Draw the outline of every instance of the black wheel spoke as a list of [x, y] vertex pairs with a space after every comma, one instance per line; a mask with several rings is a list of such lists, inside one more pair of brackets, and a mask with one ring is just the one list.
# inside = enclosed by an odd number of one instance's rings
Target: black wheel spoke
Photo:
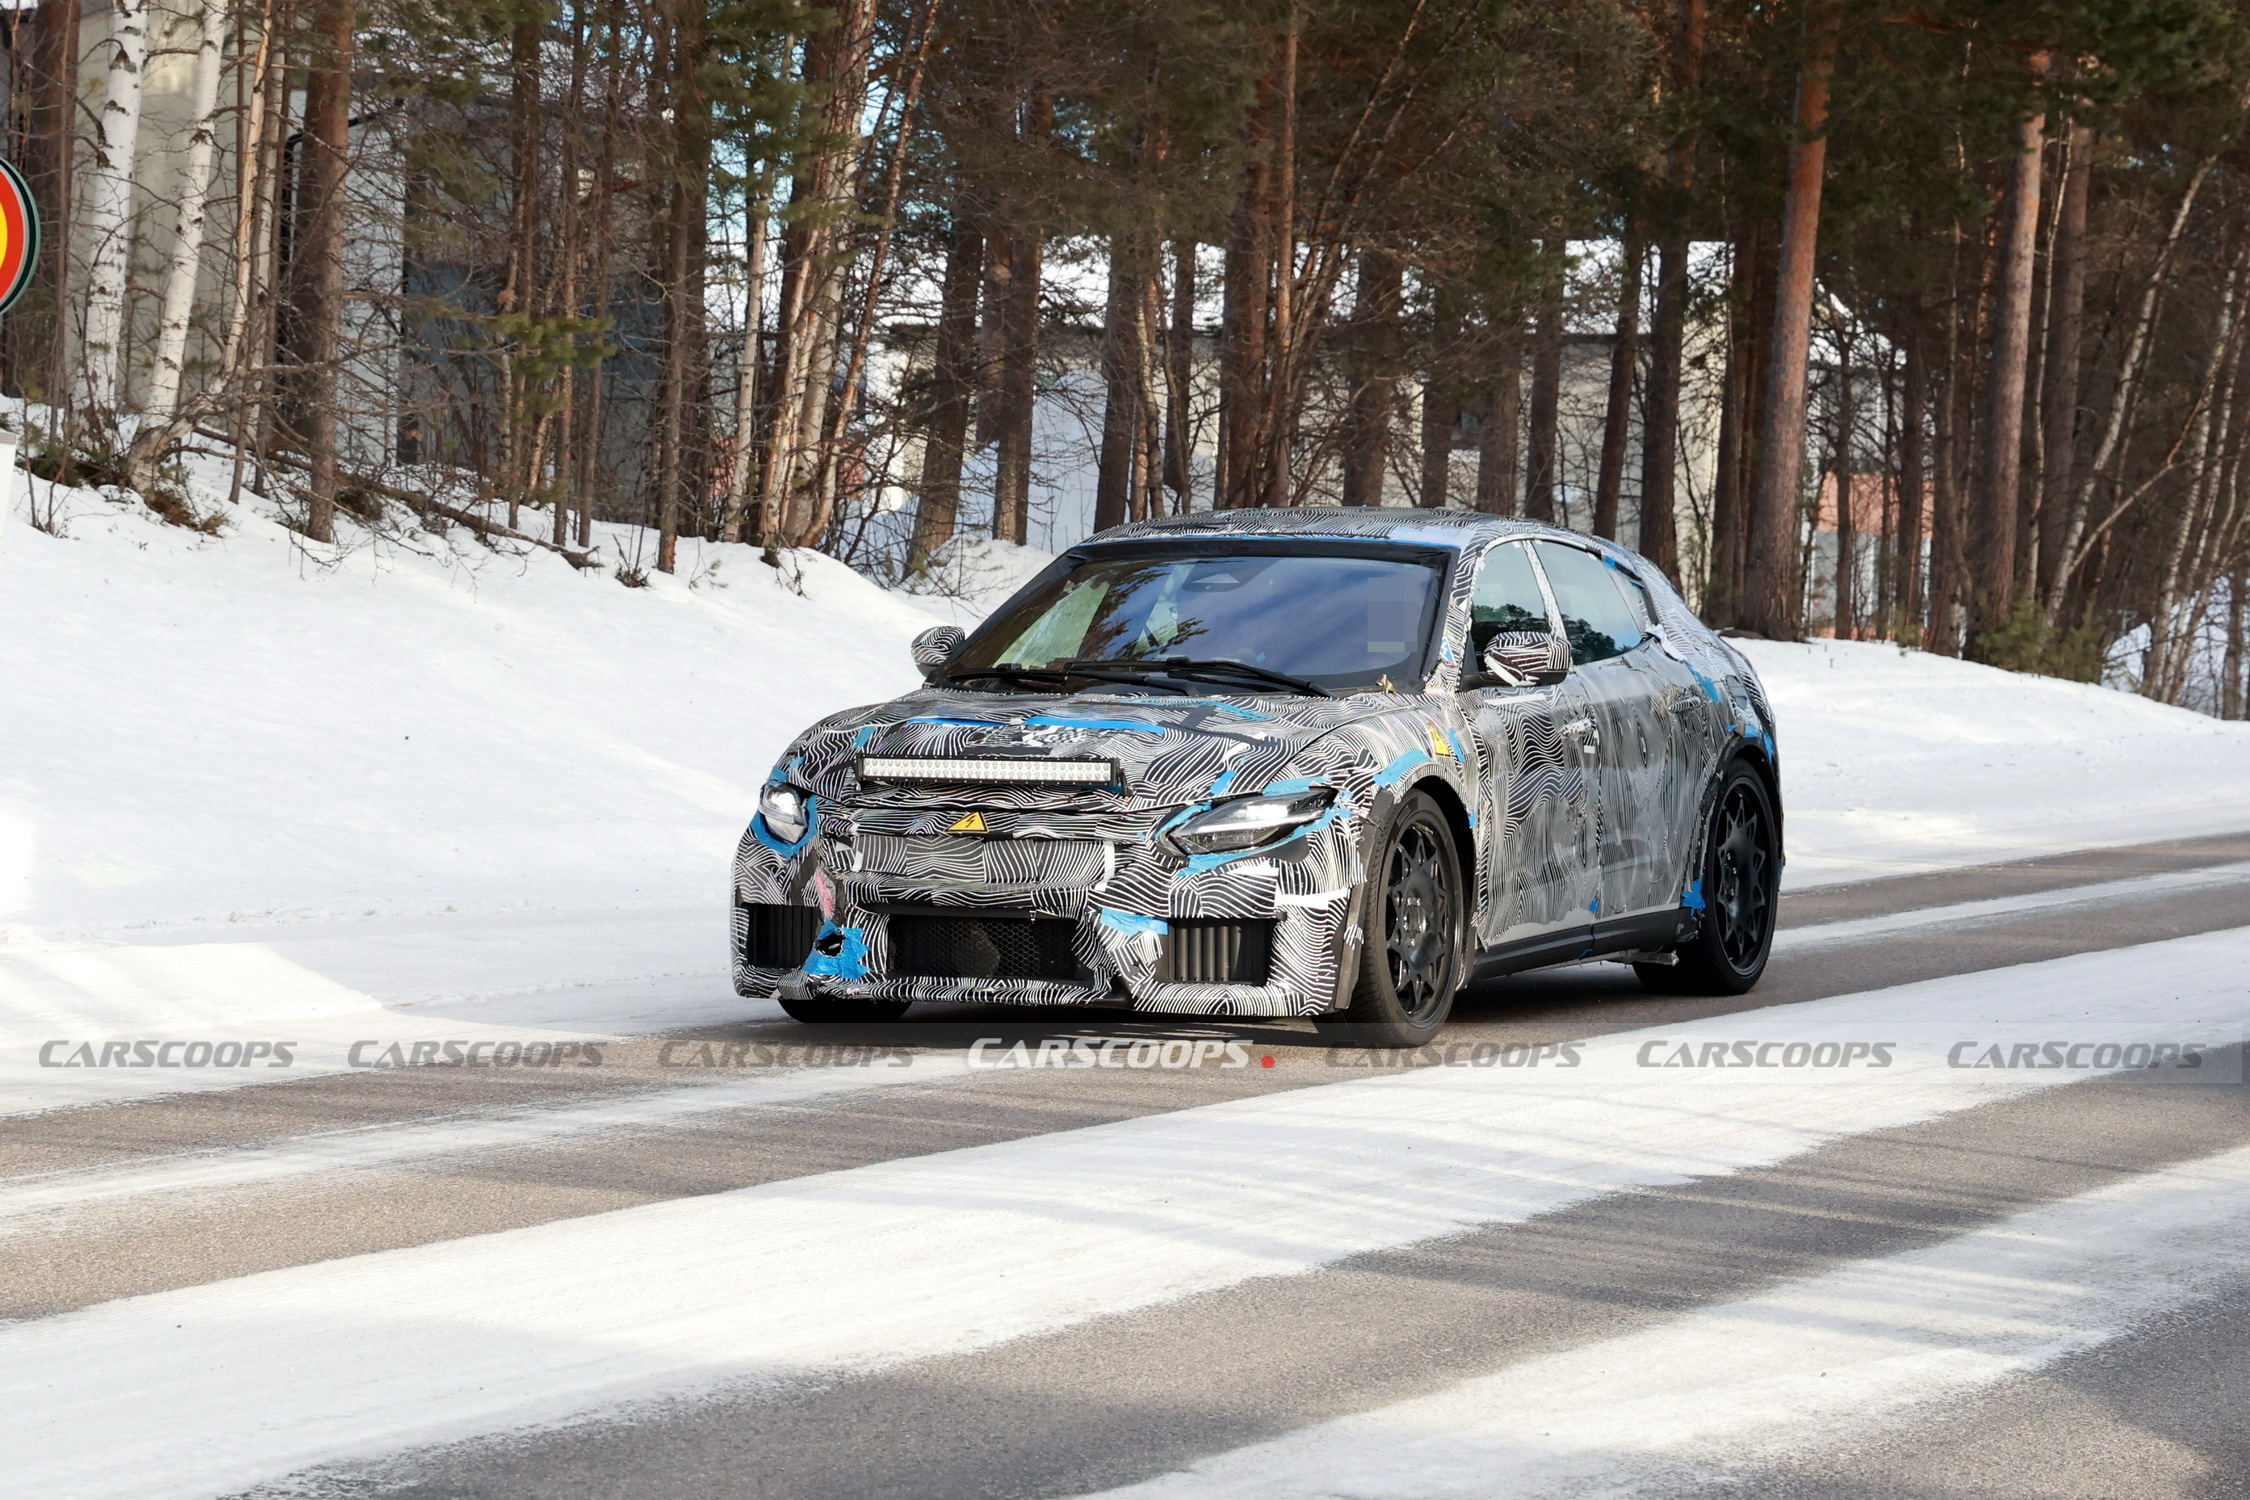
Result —
[[1392, 850], [1385, 882], [1385, 929], [1388, 966], [1394, 992], [1409, 1016], [1418, 1019], [1430, 1013], [1444, 998], [1450, 978], [1454, 898], [1442, 846], [1431, 828], [1415, 822], [1402, 831]]

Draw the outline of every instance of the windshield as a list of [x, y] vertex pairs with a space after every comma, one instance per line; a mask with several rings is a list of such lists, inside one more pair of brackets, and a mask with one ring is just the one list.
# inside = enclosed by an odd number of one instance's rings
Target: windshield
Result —
[[1128, 663], [1166, 657], [1239, 663], [1305, 680], [1327, 689], [1407, 687], [1419, 680], [1425, 640], [1440, 577], [1439, 558], [1312, 554], [1172, 555], [1089, 558], [1064, 575], [1045, 580], [986, 623], [948, 666], [948, 675], [961, 676], [970, 668], [1009, 667], [1046, 668], [1092, 661]]

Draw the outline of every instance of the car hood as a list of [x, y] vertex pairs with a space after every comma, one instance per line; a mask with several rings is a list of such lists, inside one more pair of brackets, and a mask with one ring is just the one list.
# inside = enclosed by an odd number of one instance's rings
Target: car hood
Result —
[[1010, 758], [1114, 761], [1122, 772], [1117, 786], [1103, 788], [943, 785], [940, 794], [947, 805], [1041, 806], [1109, 810], [1177, 807], [1219, 795], [1253, 793], [1296, 772], [1309, 746], [1346, 724], [1412, 711], [1420, 700], [1406, 695], [1369, 693], [1331, 700], [1271, 695], [1173, 697], [971, 693], [931, 690], [833, 716], [810, 729], [784, 756], [774, 772], [824, 799], [869, 806], [928, 804], [932, 786], [859, 781], [861, 756]]

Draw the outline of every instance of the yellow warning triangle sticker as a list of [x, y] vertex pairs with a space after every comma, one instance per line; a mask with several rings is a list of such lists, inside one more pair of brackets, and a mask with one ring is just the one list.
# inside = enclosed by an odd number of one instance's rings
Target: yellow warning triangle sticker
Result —
[[965, 833], [985, 833], [988, 829], [982, 812], [970, 812], [958, 819], [949, 826], [948, 832]]
[[1448, 737], [1437, 726], [1431, 725], [1428, 730], [1430, 744], [1435, 755], [1446, 758], [1454, 758], [1454, 750]]

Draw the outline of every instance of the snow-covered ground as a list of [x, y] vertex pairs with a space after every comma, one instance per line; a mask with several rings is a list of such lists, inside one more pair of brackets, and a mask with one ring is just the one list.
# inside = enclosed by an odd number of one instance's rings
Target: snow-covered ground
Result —
[[[166, 1088], [254, 1082], [255, 1070], [43, 1070], [36, 1053], [48, 1041], [182, 1035], [298, 1043], [294, 1072], [345, 1065], [350, 1042], [371, 1037], [581, 1037], [635, 1033], [743, 1016], [724, 979], [725, 866], [759, 784], [785, 742], [814, 717], [909, 688], [908, 639], [939, 619], [973, 619], [1048, 560], [1036, 550], [964, 547], [956, 596], [902, 597], [814, 555], [778, 572], [753, 549], [683, 542], [679, 572], [634, 589], [545, 553], [498, 555], [464, 534], [314, 549], [251, 504], [232, 509], [216, 538], [164, 524], [132, 498], [66, 491], [61, 537], [28, 526], [20, 480], [0, 561], [0, 1112]], [[2250, 730], [2089, 686], [2026, 678], [1868, 644], [1750, 645], [1780, 712], [1794, 885], [2069, 848], [2250, 827]], [[217, 463], [200, 459], [198, 504], [225, 510]], [[610, 561], [635, 539], [605, 527]]]
[[1775, 703], [1779, 722], [1791, 888], [2094, 847], [2250, 829], [2250, 723], [2221, 721], [2106, 688], [2014, 673], [1880, 644], [1825, 641], [1803, 644], [1743, 641]]

